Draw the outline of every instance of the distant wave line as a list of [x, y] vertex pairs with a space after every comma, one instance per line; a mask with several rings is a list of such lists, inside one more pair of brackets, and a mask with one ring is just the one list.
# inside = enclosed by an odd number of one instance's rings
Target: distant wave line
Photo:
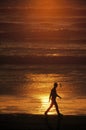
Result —
[[0, 56], [0, 64], [86, 64], [86, 56], [24, 56], [26, 57], [22, 56]]

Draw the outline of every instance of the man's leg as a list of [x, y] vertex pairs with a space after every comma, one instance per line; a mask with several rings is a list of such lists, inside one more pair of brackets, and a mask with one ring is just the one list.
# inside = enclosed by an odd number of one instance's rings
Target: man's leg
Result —
[[60, 114], [59, 110], [58, 105], [56, 102], [56, 100], [54, 103], [57, 113]]
[[45, 112], [45, 115], [47, 115], [47, 114], [52, 107], [53, 106], [53, 102], [52, 101], [49, 107]]

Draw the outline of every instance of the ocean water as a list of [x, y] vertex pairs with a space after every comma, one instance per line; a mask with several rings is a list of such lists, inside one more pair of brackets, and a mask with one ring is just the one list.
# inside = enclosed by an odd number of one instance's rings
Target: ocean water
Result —
[[[63, 98], [61, 99], [57, 99], [60, 111], [64, 114], [68, 115], [72, 114], [73, 115], [77, 115], [81, 114], [85, 115], [86, 113], [86, 86], [86, 65], [46, 65], [48, 66], [42, 65], [30, 65], [32, 66], [26, 65], [2, 65], [4, 66], [0, 66], [0, 113], [21, 113], [40, 114], [44, 114], [44, 112], [47, 108], [49, 105], [49, 94], [54, 82], [58, 82], [62, 84], [62, 87], [59, 86], [58, 89], [58, 94]], [[49, 114], [56, 114], [55, 108], [53, 107], [50, 112]]]
[[[39, 114], [43, 114], [49, 105], [49, 101], [48, 100], [50, 91], [53, 86], [54, 82], [58, 82], [62, 84], [62, 87], [58, 86], [58, 94], [61, 95], [62, 99], [57, 99], [60, 111], [65, 115], [86, 115], [86, 60], [85, 62], [86, 56], [86, 10], [84, 2], [76, 1], [76, 2], [69, 0], [69, 2], [63, 0], [62, 2], [58, 2], [50, 0], [44, 1], [38, 0], [35, 2], [32, 0], [29, 2], [27, 1], [23, 2], [13, 3], [13, 1], [9, 3], [5, 2], [5, 3], [1, 2], [0, 9], [0, 113], [22, 113]], [[56, 114], [54, 106], [48, 114]]]

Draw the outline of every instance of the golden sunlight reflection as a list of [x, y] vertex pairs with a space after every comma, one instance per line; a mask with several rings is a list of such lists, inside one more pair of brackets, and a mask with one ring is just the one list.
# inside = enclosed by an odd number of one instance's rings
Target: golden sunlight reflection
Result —
[[[83, 111], [83, 108], [86, 108], [86, 98], [82, 99], [78, 97], [78, 99], [76, 98], [77, 96], [75, 92], [77, 91], [74, 88], [73, 84], [70, 84], [70, 88], [65, 79], [65, 75], [61, 74], [41, 74], [33, 74], [28, 73], [26, 74], [25, 75], [26, 83], [21, 86], [21, 90], [20, 95], [18, 94], [17, 96], [17, 94], [13, 96], [0, 96], [0, 112], [3, 113], [21, 113], [38, 114], [44, 114], [44, 113], [49, 106], [50, 104], [49, 99], [49, 95], [52, 88], [54, 82], [58, 82], [62, 83], [62, 87], [58, 87], [58, 94], [63, 98], [61, 99], [57, 98], [57, 100], [60, 112], [67, 115], [71, 113], [72, 115], [76, 114], [80, 112], [82, 113], [86, 113], [86, 110]], [[51, 110], [50, 110], [48, 114], [57, 114], [54, 105]], [[68, 80], [70, 79], [67, 76]]]
[[31, 7], [32, 7], [30, 11], [30, 15], [32, 18], [36, 18], [37, 19], [42, 20], [42, 22], [48, 20], [50, 20], [50, 22], [55, 14], [56, 16], [56, 8], [55, 10], [56, 5], [55, 0], [43, 0], [45, 1], [39, 0], [37, 0], [33, 2]]
[[[51, 101], [49, 101], [49, 95], [42, 95], [44, 96], [40, 96], [41, 104], [41, 106], [40, 111], [44, 113], [45, 111], [49, 106]], [[51, 114], [55, 114], [55, 112], [54, 108], [55, 110], [54, 105], [51, 110], [50, 110], [48, 114], [50, 115]]]
[[[26, 74], [25, 76], [28, 82], [28, 79], [34, 82], [36, 81], [37, 83], [39, 80], [39, 84], [41, 82], [42, 83], [48, 83], [48, 85], [48, 86], [46, 86], [47, 88], [50, 84], [49, 83], [52, 83], [56, 82], [57, 80], [57, 83], [59, 79], [62, 79], [60, 75], [58, 74]], [[46, 84], [42, 84], [44, 85]], [[46, 81], [47, 81], [48, 82], [46, 82]]]
[[[58, 82], [60, 79], [62, 82], [62, 77], [58, 74], [28, 74], [27, 73], [26, 78], [28, 82], [28, 79], [32, 82], [34, 83], [29, 86], [29, 83], [26, 91], [26, 92], [29, 96], [28, 98], [30, 97], [30, 93], [32, 98], [33, 96], [34, 101], [36, 100], [36, 103], [35, 101], [34, 105], [37, 105], [36, 108], [38, 107], [38, 111], [37, 114], [39, 114], [44, 113], [44, 112], [48, 107], [50, 103], [49, 101], [49, 97], [50, 91], [53, 86], [54, 82]], [[51, 111], [50, 110], [49, 114], [54, 114], [55, 112], [54, 108], [55, 110], [54, 106]], [[61, 88], [60, 86], [58, 89], [61, 90]], [[39, 106], [38, 104], [37, 102], [39, 102], [40, 105]], [[59, 92], [61, 95], [61, 91]]]
[[37, 1], [34, 1], [33, 5], [35, 6], [33, 7], [40, 8], [54, 8], [56, 5], [56, 0], [42, 0], [44, 1], [40, 0], [35, 0]]

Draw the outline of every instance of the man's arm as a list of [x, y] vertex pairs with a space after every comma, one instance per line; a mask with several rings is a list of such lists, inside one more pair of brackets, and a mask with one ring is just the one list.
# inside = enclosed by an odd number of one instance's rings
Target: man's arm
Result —
[[57, 93], [57, 98], [58, 96], [61, 100], [61, 98]]

